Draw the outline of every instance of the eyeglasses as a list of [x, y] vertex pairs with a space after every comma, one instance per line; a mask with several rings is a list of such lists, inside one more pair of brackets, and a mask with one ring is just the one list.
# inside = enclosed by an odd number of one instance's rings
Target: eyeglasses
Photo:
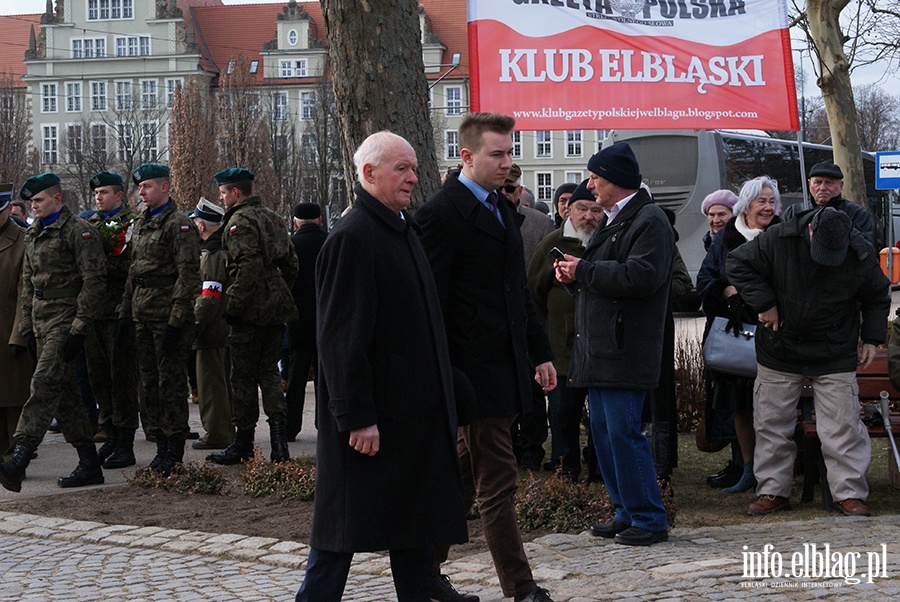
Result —
[[504, 184], [503, 189], [506, 193], [511, 193], [515, 192], [518, 188], [518, 186], [516, 185], [505, 185]]

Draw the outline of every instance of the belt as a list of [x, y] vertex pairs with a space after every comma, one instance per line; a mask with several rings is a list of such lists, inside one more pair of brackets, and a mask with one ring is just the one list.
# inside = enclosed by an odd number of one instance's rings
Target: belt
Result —
[[66, 288], [34, 289], [34, 297], [39, 300], [50, 300], [73, 297], [77, 297], [81, 288], [70, 287]]
[[177, 280], [177, 276], [172, 275], [164, 276], [154, 276], [135, 277], [132, 281], [135, 286], [145, 288], [161, 288], [174, 285]]

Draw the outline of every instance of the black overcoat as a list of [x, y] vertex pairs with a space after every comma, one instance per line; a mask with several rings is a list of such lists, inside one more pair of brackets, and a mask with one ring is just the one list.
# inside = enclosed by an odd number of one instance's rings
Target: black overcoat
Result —
[[510, 201], [501, 195], [498, 205], [505, 228], [458, 178], [447, 179], [442, 189], [416, 212], [416, 219], [422, 228], [424, 245], [433, 270], [443, 310], [453, 365], [464, 373], [474, 389], [476, 402], [475, 415], [481, 417], [503, 417], [532, 411], [533, 366], [553, 360], [550, 343], [533, 305], [527, 286], [522, 238], [519, 227], [525, 217], [518, 214]]
[[327, 235], [317, 224], [308, 223], [302, 225], [291, 237], [298, 259], [298, 273], [291, 292], [298, 311], [298, 319], [287, 324], [287, 340], [290, 348], [294, 349], [315, 348], [316, 301], [315, 282], [315, 268], [316, 260]]
[[[456, 451], [456, 418], [451, 369], [438, 298], [429, 265], [411, 217], [404, 220], [357, 186], [355, 207], [339, 221], [326, 240], [316, 264], [319, 364], [321, 379], [318, 395], [317, 475], [311, 545], [327, 551], [348, 552], [414, 548], [465, 542], [467, 538], [462, 486]], [[381, 450], [373, 456], [362, 455], [348, 445], [350, 430], [378, 424]]]

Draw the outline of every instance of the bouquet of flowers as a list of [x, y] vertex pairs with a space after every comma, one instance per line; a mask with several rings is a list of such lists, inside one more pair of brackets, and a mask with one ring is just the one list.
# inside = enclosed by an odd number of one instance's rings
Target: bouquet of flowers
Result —
[[97, 225], [97, 230], [103, 245], [104, 250], [109, 257], [116, 257], [122, 255], [127, 247], [128, 242], [131, 240], [134, 223], [137, 217], [128, 220], [122, 221], [111, 219]]

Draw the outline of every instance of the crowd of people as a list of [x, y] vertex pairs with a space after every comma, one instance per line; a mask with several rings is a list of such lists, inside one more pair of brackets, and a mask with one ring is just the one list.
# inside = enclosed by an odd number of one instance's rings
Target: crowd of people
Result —
[[[103, 469], [135, 466], [134, 438], [140, 424], [157, 451], [143, 469], [168, 477], [183, 460], [188, 429], [189, 365], [194, 367], [204, 435], [192, 444], [216, 464], [235, 465], [252, 457], [261, 401], [269, 425], [272, 463], [289, 459], [288, 444], [301, 431], [307, 379], [316, 383], [317, 477], [309, 560], [297, 601], [339, 602], [355, 552], [388, 550], [399, 601], [478, 602], [478, 596], [459, 592], [441, 568], [452, 545], [467, 541], [466, 513], [476, 502], [501, 591], [517, 602], [553, 602], [549, 591], [536, 583], [516, 521], [515, 495], [518, 470], [547, 468], [563, 479], [579, 481], [584, 459], [604, 482], [615, 513], [608, 523], [588, 526], [591, 533], [623, 545], [646, 546], [667, 541], [669, 525], [658, 482], [676, 465], [673, 300], [692, 286], [675, 244], [674, 215], [655, 204], [627, 142], [604, 148], [588, 159], [586, 181], [560, 186], [554, 195], [555, 219], [533, 207], [512, 157], [513, 117], [470, 112], [459, 125], [460, 164], [414, 216], [407, 210], [418, 179], [416, 152], [406, 139], [386, 131], [370, 135], [353, 155], [358, 179], [353, 206], [326, 236], [317, 204], [301, 203], [293, 211], [293, 231], [253, 193], [254, 173], [238, 166], [215, 174], [221, 205], [203, 198], [187, 216], [171, 198], [168, 166], [143, 164], [130, 174], [144, 209], [136, 215], [128, 209], [122, 176], [105, 170], [90, 180], [98, 210], [83, 220], [65, 206], [60, 179], [51, 172], [32, 176], [17, 191], [35, 214], [30, 226], [13, 215], [12, 186], [0, 186], [0, 334], [10, 340], [0, 351], [5, 388], [0, 394], [0, 485], [20, 492], [25, 473], [54, 416], [79, 463], [58, 485], [72, 487], [103, 483]], [[767, 514], [789, 507], [795, 409], [803, 377], [812, 379], [829, 485], [843, 513], [866, 516], [868, 449], [855, 395], [855, 367], [870, 363], [886, 332], [889, 287], [874, 258], [872, 223], [841, 195], [840, 168], [823, 162], [809, 172], [814, 208], [782, 211], [777, 182], [763, 175], [745, 182], [738, 193], [716, 190], [702, 204], [711, 226], [696, 286], [706, 317], [757, 324], [757, 379], [707, 371], [706, 432], [733, 442], [733, 461], [707, 482], [729, 493], [756, 492], [747, 514]], [[83, 355], [107, 440], [97, 450], [93, 426], [75, 386], [75, 363]], [[582, 455], [580, 422], [588, 404], [588, 454]], [[292, 359], [279, 373], [283, 345]], [[543, 463], [549, 430], [551, 457]]]

